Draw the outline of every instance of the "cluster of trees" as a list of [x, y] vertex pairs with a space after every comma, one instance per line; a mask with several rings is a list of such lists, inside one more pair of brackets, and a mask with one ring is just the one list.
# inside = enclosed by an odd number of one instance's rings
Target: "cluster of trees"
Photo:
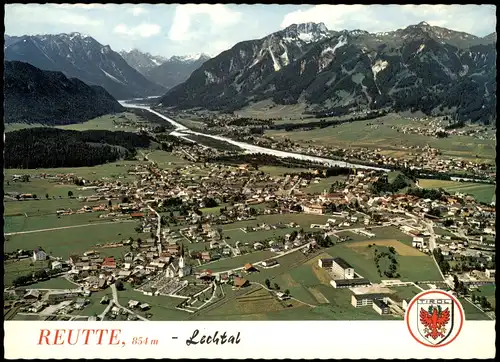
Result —
[[16, 287], [29, 285], [39, 281], [49, 280], [54, 275], [59, 273], [59, 271], [50, 269], [39, 269], [34, 272], [28, 273], [24, 275], [21, 275], [14, 279], [12, 283], [13, 286]]
[[79, 167], [92, 166], [115, 161], [122, 158], [133, 158], [136, 153], [136, 148], [149, 146], [150, 140], [148, 136], [125, 132], [118, 132], [94, 130], [90, 131], [78, 131], [64, 130], [53, 128], [42, 127], [40, 128], [32, 128], [6, 133], [5, 138], [5, 168], [22, 168], [26, 169], [68, 167]]
[[412, 195], [423, 199], [440, 200], [445, 200], [447, 195], [449, 195], [447, 192], [442, 189], [431, 189], [415, 188], [411, 188], [407, 193], [408, 195]]
[[450, 263], [449, 265], [448, 261], [444, 260], [444, 256], [441, 253], [441, 252], [440, 248], [437, 248], [433, 250], [433, 254], [436, 261], [443, 274], [445, 274], [449, 273], [450, 269]]
[[386, 193], [395, 193], [404, 188], [410, 186], [408, 179], [403, 174], [399, 174], [390, 184], [387, 177], [379, 177], [379, 179], [371, 185], [372, 192], [377, 194]]
[[487, 299], [485, 296], [477, 296], [474, 294], [472, 294], [472, 299], [473, 303], [478, 303], [480, 304], [482, 309], [486, 310], [490, 310], [492, 308], [491, 304]]
[[325, 167], [323, 164], [306, 160], [301, 160], [289, 157], [285, 158], [281, 158], [267, 154], [258, 153], [256, 154], [247, 154], [229, 155], [225, 155], [214, 157], [206, 161], [217, 163], [241, 165], [242, 164], [249, 164], [255, 167], [259, 165], [278, 166], [288, 168], [315, 168], [324, 169]]
[[[379, 276], [382, 276], [382, 272], [380, 268], [380, 264], [379, 263], [382, 258], [384, 258], [389, 261], [389, 265], [386, 270], [382, 271], [384, 275], [389, 278], [394, 278], [401, 277], [397, 270], [398, 264], [396, 257], [396, 253], [394, 247], [388, 247], [389, 252], [381, 252], [377, 249], [374, 250], [374, 258]], [[369, 247], [375, 246], [375, 244], [370, 244]]]
[[[269, 279], [265, 279], [265, 284], [268, 289], [274, 289], [278, 291], [280, 290], [280, 286], [276, 283], [273, 284], [273, 288], [271, 288], [271, 283]], [[290, 295], [290, 292], [287, 288], [283, 293], [288, 296]]]

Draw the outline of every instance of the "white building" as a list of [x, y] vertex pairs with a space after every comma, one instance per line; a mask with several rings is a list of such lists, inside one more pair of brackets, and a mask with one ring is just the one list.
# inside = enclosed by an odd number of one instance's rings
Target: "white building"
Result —
[[40, 248], [36, 248], [33, 252], [33, 260], [35, 261], [46, 260], [47, 258], [47, 254], [44, 250]]
[[332, 272], [333, 272], [339, 275], [345, 279], [352, 279], [355, 277], [354, 268], [349, 264], [341, 258], [333, 258], [332, 263]]
[[52, 270], [60, 270], [62, 267], [62, 263], [58, 261], [53, 261], [55, 262], [52, 262], [51, 266]]

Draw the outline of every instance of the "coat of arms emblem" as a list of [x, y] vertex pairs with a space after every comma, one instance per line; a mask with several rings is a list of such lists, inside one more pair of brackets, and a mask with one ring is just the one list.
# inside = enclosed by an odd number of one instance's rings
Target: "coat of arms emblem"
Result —
[[463, 324], [463, 310], [458, 300], [452, 295], [446, 292], [439, 290], [431, 290], [421, 293], [413, 298], [409, 304], [406, 313], [406, 318], [407, 326], [411, 334], [417, 341], [426, 346], [433, 347], [440, 347], [449, 344], [458, 336]]

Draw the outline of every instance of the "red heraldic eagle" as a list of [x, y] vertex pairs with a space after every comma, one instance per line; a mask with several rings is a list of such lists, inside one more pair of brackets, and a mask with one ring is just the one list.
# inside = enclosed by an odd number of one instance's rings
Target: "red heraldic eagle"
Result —
[[435, 340], [439, 337], [445, 338], [444, 332], [446, 332], [445, 326], [450, 320], [450, 312], [447, 307], [443, 312], [440, 306], [432, 306], [427, 310], [421, 309], [420, 314], [420, 320], [422, 324], [426, 327], [425, 330], [426, 333], [425, 338], [430, 337]]

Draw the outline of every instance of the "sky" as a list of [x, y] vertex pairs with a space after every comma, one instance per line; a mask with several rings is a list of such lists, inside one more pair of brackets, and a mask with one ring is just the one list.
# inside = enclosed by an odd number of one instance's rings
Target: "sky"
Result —
[[168, 56], [204, 53], [214, 56], [241, 41], [261, 38], [294, 23], [322, 22], [331, 30], [349, 30], [362, 29], [370, 32], [391, 31], [424, 21], [430, 24], [481, 36], [488, 35], [496, 30], [496, 7], [492, 5], [281, 5], [187, 4], [183, 5], [121, 4], [5, 4], [5, 34], [12, 35], [52, 34], [76, 32], [90, 35], [102, 44], [111, 46], [114, 51], [137, 49], [156, 55]]

